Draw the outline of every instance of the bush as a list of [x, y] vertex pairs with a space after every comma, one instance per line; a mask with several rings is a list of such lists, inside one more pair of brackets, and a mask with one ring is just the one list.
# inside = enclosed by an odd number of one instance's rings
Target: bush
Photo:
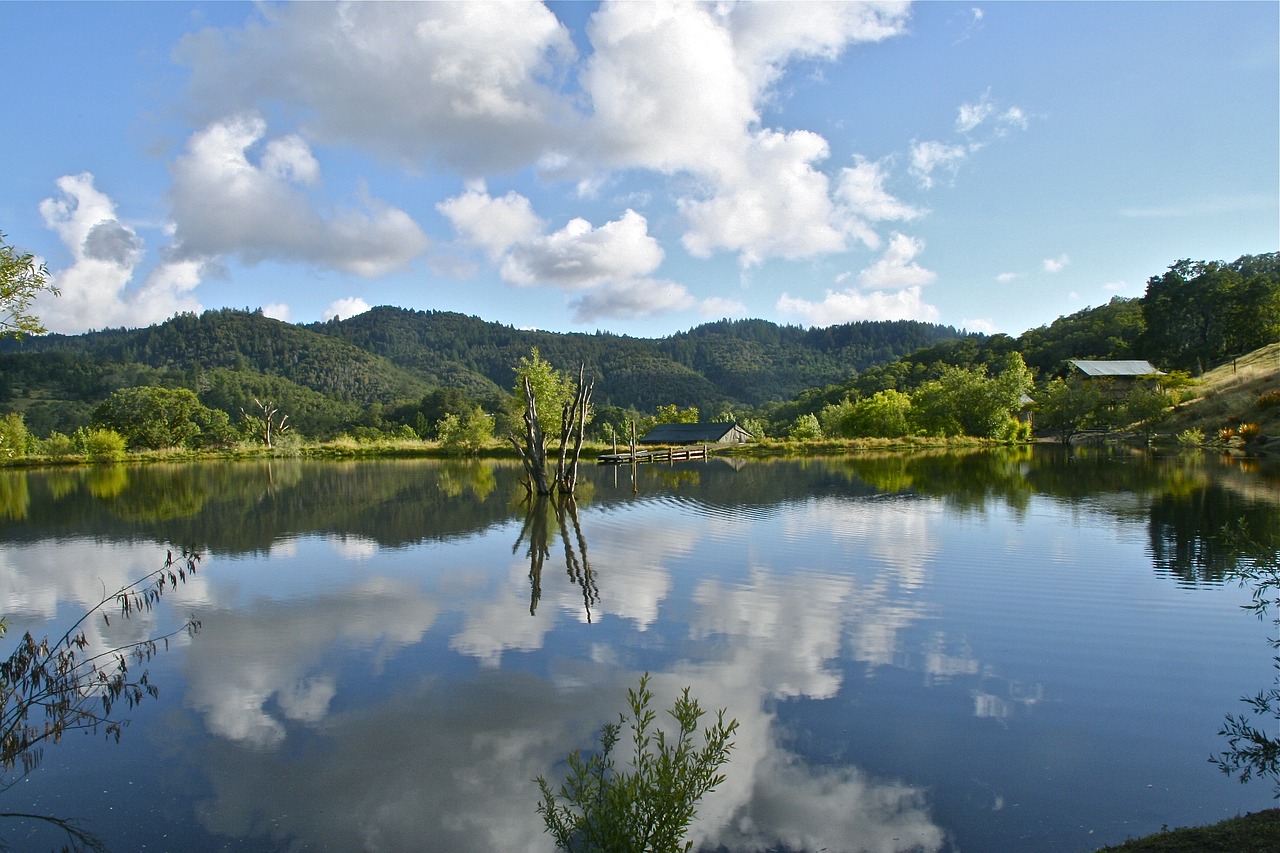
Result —
[[1266, 409], [1280, 406], [1280, 389], [1277, 389], [1265, 392], [1258, 397], [1257, 402], [1257, 406], [1262, 409]]
[[1205, 441], [1205, 435], [1203, 431], [1197, 428], [1190, 428], [1185, 430], [1177, 435], [1178, 444], [1184, 447], [1197, 447], [1203, 445]]
[[[632, 718], [621, 715], [618, 723], [605, 725], [600, 736], [600, 751], [584, 761], [577, 750], [567, 758], [571, 773], [556, 795], [542, 776], [536, 779], [543, 797], [537, 809], [558, 847], [566, 851], [592, 851], [596, 853], [675, 853], [692, 848], [683, 838], [702, 796], [718, 787], [726, 778], [717, 771], [726, 762], [734, 745], [730, 739], [738, 726], [736, 719], [726, 723], [723, 709], [717, 712], [715, 725], [703, 730], [703, 745], [699, 750], [692, 741], [704, 712], [686, 687], [668, 712], [679, 726], [679, 733], [673, 738], [653, 726], [656, 714], [648, 707], [652, 697], [646, 672], [636, 690], [627, 689]], [[634, 748], [631, 772], [617, 772], [612, 751], [624, 726], [629, 727]]]
[[95, 429], [87, 430], [83, 429], [78, 432], [79, 443], [83, 452], [90, 462], [103, 462], [118, 461], [126, 457], [126, 439], [121, 435], [113, 430], [107, 429]]
[[26, 455], [29, 449], [32, 440], [22, 415], [18, 413], [11, 413], [0, 417], [0, 458], [11, 459]]
[[75, 442], [70, 436], [54, 431], [47, 438], [37, 443], [38, 452], [53, 458], [64, 458], [76, 452]]

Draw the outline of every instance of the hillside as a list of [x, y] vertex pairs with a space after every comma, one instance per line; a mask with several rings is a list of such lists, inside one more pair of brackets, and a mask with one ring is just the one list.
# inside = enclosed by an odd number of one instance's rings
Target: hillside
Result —
[[1193, 392], [1195, 396], [1181, 406], [1167, 426], [1168, 432], [1175, 433], [1191, 428], [1201, 429], [1207, 436], [1215, 436], [1220, 429], [1240, 423], [1257, 423], [1262, 434], [1274, 440], [1280, 437], [1280, 403], [1265, 405], [1259, 402], [1263, 395], [1280, 391], [1280, 343], [1272, 343], [1206, 372]]
[[712, 412], [728, 407], [740, 410], [791, 398], [810, 386], [831, 384], [929, 344], [962, 337], [953, 327], [906, 321], [864, 322], [811, 331], [757, 320], [714, 322], [668, 338], [652, 340], [605, 334], [566, 334], [520, 329], [454, 313], [381, 307], [347, 319], [296, 327], [253, 312], [225, 309], [178, 316], [152, 327], [0, 340], [0, 410], [21, 412], [36, 435], [71, 431], [87, 422], [94, 406], [117, 389], [141, 385], [192, 388], [206, 405], [226, 411], [234, 418], [258, 396], [269, 397], [291, 413], [294, 425], [305, 434], [322, 437], [359, 425], [382, 429], [391, 421], [413, 424], [417, 405], [435, 389], [454, 389], [492, 409], [512, 384], [514, 365], [534, 347], [556, 368], [574, 372], [580, 363], [597, 379], [595, 404], [647, 411], [669, 404]]

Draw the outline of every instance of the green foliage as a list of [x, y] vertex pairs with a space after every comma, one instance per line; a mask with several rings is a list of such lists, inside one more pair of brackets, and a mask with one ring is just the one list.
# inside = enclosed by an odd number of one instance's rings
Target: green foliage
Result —
[[110, 462], [119, 461], [125, 458], [127, 443], [123, 436], [111, 429], [82, 429], [75, 436], [76, 442], [89, 462]]
[[898, 438], [908, 435], [911, 404], [911, 396], [893, 389], [888, 389], [877, 392], [869, 398], [853, 401], [847, 399], [838, 404], [826, 406], [818, 415], [824, 434], [831, 437], [853, 438], [862, 437]]
[[93, 426], [113, 430], [125, 437], [128, 448], [156, 450], [173, 447], [211, 447], [227, 444], [231, 439], [229, 419], [225, 412], [213, 412], [201, 403], [193, 391], [183, 388], [165, 388], [153, 386], [142, 386], [115, 391], [93, 411]]
[[1202, 429], [1196, 428], [1190, 428], [1179, 433], [1176, 438], [1180, 446], [1187, 447], [1199, 447], [1205, 445], [1205, 435]]
[[[559, 849], [573, 853], [669, 853], [692, 850], [692, 842], [683, 838], [703, 796], [722, 784], [725, 778], [718, 770], [728, 761], [738, 721], [725, 722], [725, 709], [718, 710], [715, 724], [703, 730], [701, 748], [694, 742], [704, 712], [686, 687], [668, 712], [679, 728], [673, 737], [657, 726], [646, 672], [636, 689], [627, 689], [631, 718], [621, 714], [618, 723], [606, 724], [600, 735], [600, 750], [585, 760], [577, 750], [568, 757], [569, 775], [556, 794], [543, 776], [536, 779], [543, 798], [537, 809]], [[633, 749], [630, 770], [617, 770], [613, 752], [625, 727], [629, 731]]]
[[788, 432], [788, 436], [793, 440], [802, 441], [817, 440], [823, 438], [823, 430], [818, 418], [814, 414], [806, 413], [796, 418]]
[[1018, 346], [1027, 364], [1042, 376], [1064, 375], [1070, 371], [1069, 360], [1082, 358], [1110, 360], [1133, 358], [1135, 345], [1145, 328], [1141, 300], [1116, 296], [1104, 305], [1086, 309], [1057, 319], [1053, 323], [1026, 331], [1018, 339]]
[[22, 337], [27, 334], [43, 334], [45, 329], [38, 319], [30, 314], [30, 306], [38, 294], [46, 291], [57, 294], [58, 290], [49, 283], [47, 268], [42, 264], [37, 264], [32, 253], [22, 253], [7, 243], [5, 235], [0, 231], [0, 336]]
[[[1271, 779], [1280, 794], [1280, 741], [1266, 729], [1254, 725], [1248, 715], [1227, 715], [1219, 734], [1227, 739], [1228, 749], [1209, 759], [1226, 775], [1234, 776], [1244, 783], [1255, 777]], [[1224, 531], [1225, 539], [1239, 556], [1230, 576], [1252, 589], [1252, 604], [1242, 606], [1262, 620], [1270, 614], [1274, 631], [1280, 632], [1280, 552], [1255, 541], [1246, 527], [1241, 523]], [[1280, 721], [1280, 679], [1272, 686], [1242, 700], [1255, 714], [1272, 720], [1271, 729]], [[1272, 637], [1269, 642], [1273, 650], [1280, 648], [1280, 638]], [[1280, 654], [1273, 652], [1273, 663], [1280, 670]]]
[[538, 348], [533, 347], [529, 356], [520, 358], [515, 369], [516, 380], [513, 392], [513, 412], [523, 413], [525, 404], [524, 382], [527, 380], [532, 390], [537, 409], [538, 422], [544, 436], [559, 435], [563, 406], [574, 398], [574, 385], [570, 378], [557, 370], [547, 361], [542, 358]]
[[445, 415], [435, 429], [443, 447], [453, 455], [472, 456], [489, 444], [493, 437], [493, 418], [487, 414], [478, 406], [473, 406], [461, 416], [451, 413]]
[[1150, 278], [1141, 304], [1146, 328], [1140, 343], [1147, 358], [1178, 368], [1202, 371], [1225, 359], [1247, 352], [1280, 338], [1280, 252], [1257, 256], [1244, 256], [1230, 264], [1219, 261], [1197, 262], [1185, 259], [1172, 264], [1163, 275]]
[[1072, 436], [1083, 429], [1089, 428], [1096, 423], [1098, 412], [1104, 401], [1099, 385], [1076, 376], [1067, 379], [1053, 378], [1036, 396], [1036, 414], [1038, 426], [1044, 431], [1058, 436], [1064, 443], [1069, 442]]
[[26, 455], [31, 448], [32, 438], [28, 431], [22, 415], [17, 413], [11, 413], [0, 417], [0, 459], [11, 459]]
[[678, 423], [695, 424], [699, 422], [700, 413], [697, 407], [688, 407], [681, 410], [676, 404], [665, 404], [657, 407], [652, 424]]

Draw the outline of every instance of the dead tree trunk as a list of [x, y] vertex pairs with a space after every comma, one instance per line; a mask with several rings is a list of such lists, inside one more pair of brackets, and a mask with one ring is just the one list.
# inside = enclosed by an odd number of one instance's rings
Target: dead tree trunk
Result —
[[[562, 412], [560, 447], [560, 456], [556, 477], [557, 487], [561, 494], [571, 495], [575, 492], [580, 454], [585, 435], [585, 426], [589, 412], [590, 400], [594, 386], [594, 379], [589, 383], [584, 383], [585, 365], [580, 365], [577, 389], [573, 400], [564, 404]], [[569, 455], [569, 442], [571, 438], [573, 442], [572, 455]]]
[[564, 404], [562, 411], [559, 456], [554, 479], [548, 477], [545, 437], [538, 422], [536, 401], [529, 379], [525, 379], [523, 385], [526, 401], [523, 417], [525, 428], [523, 437], [509, 435], [509, 439], [519, 454], [527, 474], [530, 491], [542, 496], [551, 495], [555, 490], [564, 495], [572, 495], [576, 488], [578, 465], [585, 434], [585, 427], [595, 380], [585, 384], [585, 365], [581, 365], [578, 384], [573, 400]]
[[536, 402], [530, 382], [526, 377], [523, 384], [526, 401], [526, 406], [523, 418], [525, 425], [523, 442], [512, 433], [509, 438], [520, 457], [528, 477], [528, 485], [531, 491], [541, 496], [551, 495], [552, 490], [547, 478], [545, 439], [538, 421]]

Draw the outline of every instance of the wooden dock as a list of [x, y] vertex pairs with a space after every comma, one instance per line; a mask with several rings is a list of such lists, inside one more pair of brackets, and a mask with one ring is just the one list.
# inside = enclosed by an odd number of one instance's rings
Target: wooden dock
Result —
[[706, 445], [699, 446], [675, 447], [648, 449], [637, 449], [633, 451], [618, 451], [602, 454], [597, 459], [597, 464], [606, 465], [618, 465], [654, 462], [673, 462], [709, 458], [709, 451]]

